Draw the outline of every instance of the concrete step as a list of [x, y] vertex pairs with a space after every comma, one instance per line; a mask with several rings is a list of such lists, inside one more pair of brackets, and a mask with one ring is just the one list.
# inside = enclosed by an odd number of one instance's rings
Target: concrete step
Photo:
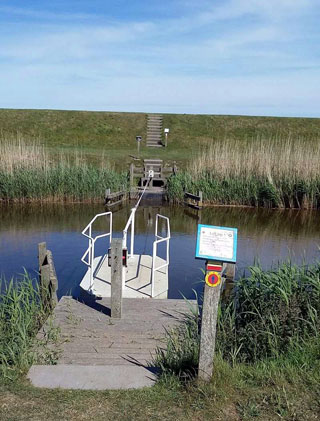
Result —
[[31, 382], [35, 387], [48, 388], [76, 389], [91, 390], [133, 389], [145, 387], [151, 387], [155, 382], [155, 369], [149, 369], [143, 366], [113, 365], [104, 366], [98, 365], [73, 365], [60, 364], [47, 366], [35, 365], [29, 370], [28, 377]]

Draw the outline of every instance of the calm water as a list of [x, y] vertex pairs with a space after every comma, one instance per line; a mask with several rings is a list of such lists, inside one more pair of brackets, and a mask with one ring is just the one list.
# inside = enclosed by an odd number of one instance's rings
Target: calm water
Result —
[[[157, 212], [170, 218], [172, 238], [170, 243], [169, 298], [181, 298], [181, 293], [189, 298], [193, 298], [192, 289], [201, 290], [201, 270], [205, 263], [194, 258], [197, 226], [199, 222], [207, 224], [234, 227], [238, 227], [238, 253], [237, 274], [242, 274], [244, 268], [253, 263], [255, 258], [259, 259], [263, 267], [267, 268], [278, 261], [290, 257], [295, 262], [300, 262], [304, 259], [309, 263], [319, 258], [320, 230], [320, 213], [316, 211], [265, 210], [237, 208], [212, 208], [203, 210], [199, 219], [196, 212], [189, 209], [152, 203], [145, 200], [138, 210], [136, 216], [136, 233], [135, 252], [139, 254], [151, 254], [154, 231], [154, 220]], [[80, 259], [87, 247], [87, 241], [80, 233], [95, 214], [105, 211], [103, 206], [89, 204], [51, 205], [13, 205], [0, 207], [0, 272], [9, 278], [22, 272], [24, 266], [29, 273], [37, 274], [37, 243], [46, 240], [48, 248], [52, 250], [59, 282], [59, 296], [70, 294], [77, 296], [79, 292], [79, 284], [86, 270]], [[113, 214], [114, 220], [114, 237], [120, 237], [130, 212], [130, 206], [126, 206]], [[101, 255], [106, 246], [104, 238], [98, 244], [97, 250]], [[103, 231], [103, 224], [94, 226], [97, 232]]]

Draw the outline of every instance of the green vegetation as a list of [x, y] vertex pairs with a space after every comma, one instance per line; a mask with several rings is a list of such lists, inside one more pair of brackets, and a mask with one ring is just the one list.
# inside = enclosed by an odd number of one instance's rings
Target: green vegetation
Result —
[[[318, 208], [320, 204], [320, 166], [319, 161], [320, 119], [229, 116], [183, 115], [164, 114], [163, 126], [170, 128], [168, 148], [147, 148], [143, 141], [139, 158], [157, 157], [163, 159], [169, 164], [176, 160], [181, 171], [178, 177], [170, 179], [169, 193], [172, 198], [182, 198], [184, 188], [195, 193], [202, 189], [206, 204], [274, 207], [287, 208]], [[95, 200], [102, 197], [105, 188], [117, 189], [128, 182], [123, 171], [127, 172], [133, 156], [137, 156], [136, 134], [146, 139], [146, 114], [41, 110], [1, 110], [0, 112], [0, 151], [2, 157], [11, 153], [10, 165], [4, 164], [7, 160], [3, 157], [0, 169], [0, 197], [7, 199]], [[20, 144], [20, 159], [13, 150], [10, 146]]]
[[[131, 160], [129, 154], [136, 155], [137, 151], [135, 136], [140, 134], [143, 138], [141, 150], [141, 157], [154, 157], [155, 149], [145, 147], [146, 131], [146, 114], [142, 113], [90, 112], [83, 111], [27, 110], [0, 109], [0, 131], [2, 139], [8, 139], [20, 135], [27, 143], [37, 140], [54, 156], [59, 154], [80, 151], [90, 161], [100, 161], [102, 153], [106, 160], [114, 162], [117, 168], [127, 169]], [[290, 138], [303, 141], [319, 141], [320, 135], [320, 119], [232, 116], [193, 115], [163, 114], [163, 127], [169, 127], [170, 131], [168, 148], [157, 148], [156, 155], [160, 158], [168, 161], [176, 160], [181, 167], [198, 155], [202, 148], [220, 140], [243, 141], [260, 138], [271, 139], [277, 138], [286, 139]]]
[[32, 348], [35, 336], [44, 321], [48, 316], [48, 312], [43, 306], [41, 298], [42, 290], [36, 281], [30, 278], [27, 272], [24, 272], [20, 279], [16, 280], [11, 279], [8, 283], [3, 277], [0, 281], [0, 289], [1, 293], [0, 300], [0, 375], [6, 378], [16, 378], [20, 373], [25, 373], [31, 364], [34, 358], [34, 354]]
[[66, 158], [62, 155], [58, 159], [52, 160], [47, 151], [36, 142], [32, 144], [26, 144], [19, 138], [0, 143], [0, 153], [2, 157], [0, 164], [0, 197], [4, 200], [27, 200], [79, 201], [102, 200], [107, 187], [113, 191], [117, 191], [127, 187], [127, 174], [116, 172], [108, 167], [101, 161], [100, 165], [88, 163], [77, 153], [70, 157]]
[[169, 193], [172, 198], [182, 200], [184, 190], [197, 194], [199, 190], [203, 192], [204, 201], [209, 204], [220, 205], [260, 206], [274, 208], [320, 208], [320, 165], [318, 157], [320, 152], [319, 142], [305, 142], [289, 139], [276, 139], [272, 140], [263, 138], [258, 140], [244, 141], [231, 141], [215, 142], [200, 155], [189, 164], [187, 171], [180, 172], [177, 177], [172, 177], [169, 181]]
[[[221, 302], [218, 318], [217, 341], [217, 350], [223, 360], [231, 364], [240, 363], [250, 364], [270, 360], [285, 360], [287, 355], [300, 354], [308, 344], [312, 343], [315, 352], [320, 359], [320, 264], [299, 267], [288, 262], [279, 264], [277, 268], [267, 271], [263, 271], [258, 264], [249, 268], [250, 275], [237, 280], [231, 294]], [[195, 374], [198, 361], [200, 341], [198, 316], [198, 311], [194, 311], [192, 316], [187, 317], [185, 323], [168, 333], [167, 350], [158, 349], [155, 361], [161, 368], [164, 375], [175, 375], [186, 378], [186, 374]]]
[[304, 347], [306, 342], [315, 339], [320, 351], [320, 264], [299, 267], [288, 262], [280, 264], [277, 268], [265, 272], [258, 266], [249, 267], [250, 275], [238, 280], [229, 299], [222, 303], [220, 316], [217, 343], [223, 358], [233, 363], [236, 361], [250, 363], [270, 359], [279, 359], [282, 355]]
[[[250, 275], [239, 280], [231, 295], [224, 301], [220, 311], [217, 343], [218, 349], [214, 363], [214, 377], [208, 385], [202, 385], [193, 380], [199, 350], [198, 313], [197, 308], [178, 329], [168, 333], [168, 352], [159, 351], [156, 359], [164, 372], [154, 388], [123, 391], [77, 391], [38, 389], [33, 387], [21, 376], [18, 381], [9, 381], [3, 374], [9, 371], [2, 369], [2, 378], [0, 382], [0, 418], [6, 420], [40, 419], [55, 420], [59, 419], [84, 420], [111, 418], [115, 420], [196, 420], [211, 419], [236, 421], [259, 420], [317, 420], [320, 416], [319, 386], [320, 382], [320, 319], [319, 315], [320, 275], [320, 265], [297, 267], [285, 262], [272, 270], [263, 272], [258, 266], [250, 267]], [[17, 284], [10, 284], [1, 300], [1, 364], [10, 362], [11, 379], [15, 367], [18, 373], [23, 373], [31, 361], [30, 347], [42, 313], [39, 303], [39, 290], [33, 288], [30, 278], [25, 278], [24, 286], [17, 288]]]

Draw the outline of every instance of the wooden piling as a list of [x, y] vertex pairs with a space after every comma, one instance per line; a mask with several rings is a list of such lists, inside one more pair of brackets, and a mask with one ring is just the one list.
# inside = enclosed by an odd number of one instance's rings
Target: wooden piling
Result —
[[55, 307], [58, 301], [57, 294], [58, 285], [58, 281], [54, 265], [53, 259], [52, 252], [46, 248], [46, 242], [38, 243], [39, 274], [39, 281], [41, 288], [41, 295], [43, 304], [45, 308], [49, 308], [51, 310]]
[[205, 284], [204, 291], [204, 296], [202, 314], [201, 333], [198, 377], [199, 381], [203, 381], [207, 382], [211, 380], [213, 369], [213, 361], [215, 349], [216, 329], [218, 309], [222, 282], [213, 288]]

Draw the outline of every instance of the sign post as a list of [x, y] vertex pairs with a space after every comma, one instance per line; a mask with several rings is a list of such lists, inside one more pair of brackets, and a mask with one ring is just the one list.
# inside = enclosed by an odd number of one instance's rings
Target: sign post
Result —
[[167, 147], [168, 139], [168, 135], [170, 131], [170, 130], [169, 128], [165, 128], [164, 130], [165, 136], [165, 147]]
[[140, 151], [140, 144], [142, 140], [142, 137], [140, 136], [136, 136], [137, 145], [138, 155], [139, 157]]
[[217, 317], [223, 276], [226, 268], [225, 262], [236, 263], [237, 229], [233, 228], [211, 226], [199, 224], [198, 229], [196, 252], [196, 258], [202, 259], [206, 259], [206, 270], [202, 314], [201, 333], [199, 363], [198, 377], [200, 381], [210, 381], [213, 371], [213, 362], [215, 347]]

